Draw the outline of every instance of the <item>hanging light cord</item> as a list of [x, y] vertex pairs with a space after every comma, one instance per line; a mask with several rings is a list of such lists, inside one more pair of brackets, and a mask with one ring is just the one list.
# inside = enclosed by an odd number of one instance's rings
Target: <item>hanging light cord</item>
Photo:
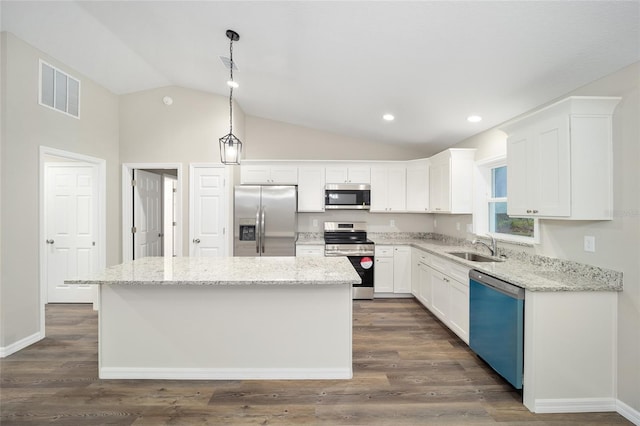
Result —
[[[233, 38], [230, 38], [230, 80], [233, 84], [233, 70], [234, 65], [233, 58]], [[229, 109], [230, 107], [230, 134], [233, 134], [232, 129], [232, 115], [233, 111], [232, 104], [233, 89], [233, 85], [232, 83], [230, 86]]]

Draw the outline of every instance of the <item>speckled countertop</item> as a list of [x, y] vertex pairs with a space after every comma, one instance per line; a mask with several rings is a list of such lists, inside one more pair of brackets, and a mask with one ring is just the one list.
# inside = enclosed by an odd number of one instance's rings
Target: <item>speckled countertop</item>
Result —
[[[369, 238], [379, 245], [409, 245], [495, 277], [531, 291], [555, 292], [560, 291], [622, 291], [622, 273], [615, 271], [574, 262], [540, 256], [524, 254], [509, 250], [501, 250], [507, 253], [507, 257], [504, 261], [488, 262], [475, 262], [462, 259], [447, 253], [454, 251], [465, 251], [476, 252], [475, 248], [449, 240], [442, 241], [434, 239], [422, 238], [413, 238], [407, 236], [388, 234], [369, 234]], [[477, 252], [487, 255], [486, 250]]]
[[160, 285], [319, 285], [356, 284], [360, 282], [360, 278], [346, 257], [220, 257], [212, 258], [178, 257], [169, 258], [159, 257], [148, 257], [110, 267], [89, 277], [73, 280], [64, 280], [68, 284], [127, 284]]

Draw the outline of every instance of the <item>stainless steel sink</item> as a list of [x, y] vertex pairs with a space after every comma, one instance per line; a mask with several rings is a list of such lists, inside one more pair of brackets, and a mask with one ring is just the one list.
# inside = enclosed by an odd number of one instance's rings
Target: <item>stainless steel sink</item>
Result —
[[502, 259], [482, 255], [477, 253], [471, 252], [448, 252], [448, 254], [467, 260], [475, 262], [500, 262], [504, 260]]

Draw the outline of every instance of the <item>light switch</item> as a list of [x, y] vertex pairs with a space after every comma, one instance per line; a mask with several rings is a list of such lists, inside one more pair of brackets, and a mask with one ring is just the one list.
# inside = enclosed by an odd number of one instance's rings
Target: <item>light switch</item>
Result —
[[589, 252], [595, 252], [595, 236], [584, 236], [584, 251]]

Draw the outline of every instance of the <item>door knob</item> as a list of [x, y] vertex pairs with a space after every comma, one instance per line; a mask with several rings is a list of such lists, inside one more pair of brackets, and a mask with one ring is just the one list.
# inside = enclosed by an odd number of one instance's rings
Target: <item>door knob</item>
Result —
[[192, 240], [194, 241], [192, 242], [196, 243], [200, 243], [200, 239], [197, 238]]
[[47, 239], [46, 242], [48, 244], [54, 244], [54, 240], [52, 239]]

